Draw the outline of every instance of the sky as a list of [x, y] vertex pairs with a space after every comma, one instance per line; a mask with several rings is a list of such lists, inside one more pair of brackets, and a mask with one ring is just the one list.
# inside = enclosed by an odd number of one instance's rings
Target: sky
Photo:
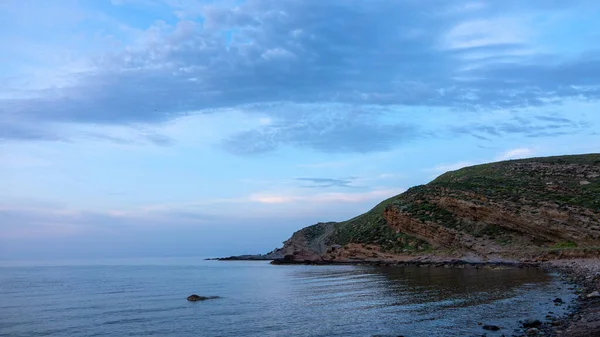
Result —
[[342, 221], [366, 211], [382, 200], [429, 181], [444, 172], [479, 163], [537, 156], [600, 152], [600, 4], [596, 1], [501, 0], [496, 1], [396, 0], [350, 1], [275, 0], [217, 1], [169, 0], [2, 0], [0, 8], [0, 260], [129, 257], [212, 256], [267, 252], [277, 247], [297, 229], [322, 221]]

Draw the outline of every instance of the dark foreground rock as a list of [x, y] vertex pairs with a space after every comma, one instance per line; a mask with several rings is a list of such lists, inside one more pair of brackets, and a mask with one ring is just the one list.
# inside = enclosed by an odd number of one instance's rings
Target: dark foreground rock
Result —
[[495, 325], [486, 325], [488, 324], [482, 326], [484, 327], [481, 327], [485, 330], [492, 331], [496, 331], [500, 330], [500, 327], [499, 327]]
[[188, 299], [186, 300], [194, 302], [199, 301], [203, 301], [211, 299], [216, 299], [221, 297], [217, 296], [201, 296], [194, 294], [191, 295], [186, 298]]
[[522, 326], [525, 328], [536, 328], [541, 326], [542, 324], [543, 323], [539, 320], [535, 319], [526, 319], [522, 322]]

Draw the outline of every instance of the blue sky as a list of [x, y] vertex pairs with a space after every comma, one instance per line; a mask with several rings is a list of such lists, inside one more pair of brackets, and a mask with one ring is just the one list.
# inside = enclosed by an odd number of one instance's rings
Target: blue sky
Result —
[[63, 0], [6, 1], [0, 5], [0, 259], [80, 258], [196, 255], [212, 256], [270, 251], [301, 227], [320, 221], [343, 220], [365, 211], [382, 200], [449, 170], [478, 163], [523, 157], [598, 152], [600, 147], [600, 48], [600, 5], [595, 1], [349, 1], [250, 0], [246, 1], [140, 0], [87, 1]]

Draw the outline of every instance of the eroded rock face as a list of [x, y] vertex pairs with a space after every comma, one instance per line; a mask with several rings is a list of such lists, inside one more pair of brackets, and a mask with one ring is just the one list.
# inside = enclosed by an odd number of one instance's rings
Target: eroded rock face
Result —
[[430, 243], [435, 247], [448, 247], [460, 244], [459, 232], [455, 230], [449, 229], [431, 222], [432, 223], [423, 222], [416, 219], [407, 214], [400, 211], [394, 207], [389, 207], [384, 210], [383, 216], [386, 220], [389, 226], [396, 230], [422, 239]]
[[324, 255], [335, 243], [331, 244], [327, 243], [327, 240], [333, 231], [335, 223], [321, 223], [305, 228], [296, 232], [287, 240], [285, 242], [279, 253], [284, 256], [283, 260], [298, 261], [317, 261], [325, 259]]
[[431, 201], [440, 207], [447, 210], [463, 221], [470, 222], [480, 222], [486, 224], [505, 228], [514, 231], [529, 234], [553, 242], [570, 241], [584, 245], [597, 243], [600, 238], [600, 231], [593, 225], [600, 216], [600, 213], [581, 207], [572, 206], [559, 208], [556, 203], [545, 202], [536, 207], [509, 201], [493, 201], [480, 197], [476, 203], [466, 195], [464, 200], [454, 197], [440, 197]]
[[316, 261], [321, 259], [319, 251], [314, 251], [309, 247], [309, 243], [305, 236], [300, 232], [295, 232], [291, 238], [285, 241], [282, 250], [284, 256], [284, 260], [305, 261]]
[[510, 240], [502, 246], [494, 235], [485, 235], [475, 236], [471, 232], [457, 228], [447, 228], [443, 223], [432, 221], [421, 221], [417, 219], [410, 213], [403, 212], [396, 207], [390, 206], [384, 212], [384, 217], [390, 226], [396, 230], [422, 239], [437, 247], [464, 249], [483, 254], [501, 253], [514, 250], [520, 247], [527, 247], [547, 245], [551, 247], [554, 243], [569, 242], [576, 246], [592, 246], [600, 242], [600, 232], [597, 226], [591, 225], [597, 215], [590, 210], [578, 208], [568, 208], [561, 210], [545, 205], [535, 209], [521, 207], [514, 203], [506, 202], [502, 204], [491, 202], [484, 203], [449, 197], [435, 197], [427, 199], [429, 203], [452, 214], [459, 223], [469, 224], [473, 227], [492, 227], [501, 232], [505, 232], [505, 237]]

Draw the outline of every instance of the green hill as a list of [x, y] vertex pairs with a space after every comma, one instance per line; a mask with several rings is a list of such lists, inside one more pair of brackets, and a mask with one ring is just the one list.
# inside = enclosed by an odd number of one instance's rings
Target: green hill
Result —
[[428, 184], [414, 187], [399, 195], [383, 201], [371, 210], [350, 220], [337, 223], [320, 223], [300, 230], [284, 243], [281, 253], [293, 260], [362, 260], [390, 258], [401, 255], [448, 254], [455, 256], [473, 255], [478, 256], [518, 257], [545, 253], [552, 250], [571, 249], [594, 249], [600, 245], [600, 154], [522, 159], [479, 165], [445, 173]]

